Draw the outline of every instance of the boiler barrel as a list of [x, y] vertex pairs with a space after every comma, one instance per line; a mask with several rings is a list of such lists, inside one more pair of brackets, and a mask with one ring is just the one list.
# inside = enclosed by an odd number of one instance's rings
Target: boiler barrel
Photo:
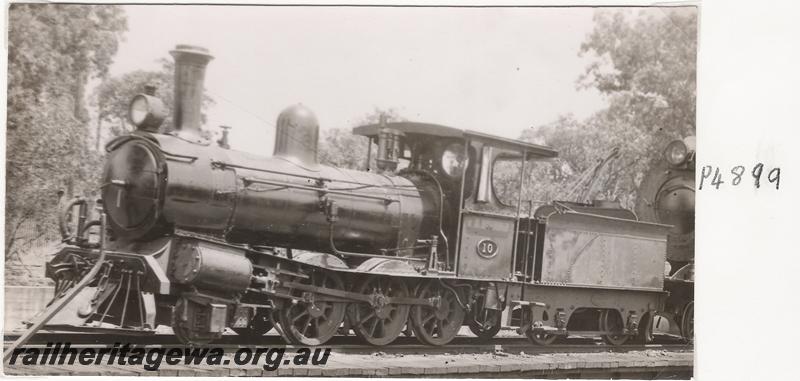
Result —
[[[151, 135], [158, 141], [158, 145], [135, 139], [119, 145], [111, 155], [110, 166], [126, 162], [125, 158], [114, 156], [136, 151], [138, 161], [143, 162], [141, 150], [124, 149], [128, 144], [149, 145], [154, 152], [152, 162], [164, 162], [165, 181], [141, 181], [137, 182], [157, 189], [124, 189], [123, 196], [110, 191], [104, 192], [107, 208], [112, 221], [115, 215], [125, 216], [125, 205], [142, 205], [141, 195], [154, 195], [153, 204], [161, 205], [159, 218], [172, 225], [185, 229], [226, 235], [227, 239], [237, 242], [287, 247], [331, 253], [331, 216], [327, 212], [331, 201], [336, 204], [338, 211], [333, 228], [333, 244], [338, 250], [379, 254], [380, 249], [415, 246], [417, 238], [427, 238], [436, 233], [439, 195], [430, 191], [420, 192], [419, 185], [406, 178], [341, 169], [320, 165], [309, 165], [284, 157], [265, 157], [208, 146], [199, 146], [168, 135]], [[107, 169], [106, 183], [137, 168], [130, 167]], [[120, 223], [111, 223], [114, 228], [130, 238], [142, 237], [146, 232], [122, 228]], [[161, 166], [153, 163], [148, 168]]]

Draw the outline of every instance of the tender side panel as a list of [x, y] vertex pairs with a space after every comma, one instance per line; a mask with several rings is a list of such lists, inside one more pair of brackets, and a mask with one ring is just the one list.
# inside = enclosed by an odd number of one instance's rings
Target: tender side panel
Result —
[[553, 282], [571, 285], [635, 288], [662, 290], [666, 247], [667, 226], [652, 224], [588, 214], [575, 213], [553, 214], [547, 219], [541, 263], [541, 281], [546, 282]]

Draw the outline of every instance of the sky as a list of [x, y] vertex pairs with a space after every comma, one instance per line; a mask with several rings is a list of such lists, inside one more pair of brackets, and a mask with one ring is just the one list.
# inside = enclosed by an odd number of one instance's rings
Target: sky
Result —
[[208, 65], [205, 87], [217, 104], [207, 111], [209, 127], [232, 125], [231, 148], [262, 154], [272, 154], [274, 123], [281, 110], [300, 102], [317, 114], [321, 128], [351, 128], [376, 108], [392, 108], [408, 120], [434, 123], [517, 138], [524, 129], [552, 122], [560, 115], [570, 113], [581, 119], [607, 106], [604, 97], [594, 90], [577, 90], [576, 81], [593, 57], [578, 57], [580, 45], [593, 28], [593, 8], [391, 8], [135, 5], [123, 6], [129, 18], [129, 29], [110, 70], [113, 76], [139, 69], [158, 69], [157, 59], [167, 56], [176, 44], [193, 44], [208, 48], [215, 59]]

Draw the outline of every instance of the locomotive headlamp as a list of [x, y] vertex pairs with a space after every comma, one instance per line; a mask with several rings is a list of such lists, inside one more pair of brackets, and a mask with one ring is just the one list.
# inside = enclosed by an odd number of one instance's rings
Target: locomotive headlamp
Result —
[[688, 156], [688, 149], [686, 145], [683, 141], [679, 140], [675, 140], [668, 144], [664, 152], [664, 154], [666, 161], [673, 165], [679, 165], [683, 164], [686, 160]]
[[129, 106], [129, 120], [139, 129], [152, 131], [156, 131], [166, 117], [166, 111], [162, 101], [155, 96], [144, 94], [139, 94], [134, 97]]

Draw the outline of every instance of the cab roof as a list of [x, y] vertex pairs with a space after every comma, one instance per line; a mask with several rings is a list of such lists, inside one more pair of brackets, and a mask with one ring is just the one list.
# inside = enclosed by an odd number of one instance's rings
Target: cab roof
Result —
[[353, 128], [353, 134], [374, 138], [377, 138], [379, 130], [384, 127], [390, 128], [401, 132], [405, 135], [411, 137], [414, 135], [433, 136], [447, 138], [452, 138], [473, 139], [482, 141], [491, 145], [518, 151], [526, 151], [529, 157], [534, 156], [549, 158], [558, 156], [558, 152], [550, 147], [530, 143], [518, 140], [501, 137], [476, 131], [464, 130], [436, 124], [412, 122], [390, 122], [383, 125], [379, 124], [375, 124], [365, 125]]

